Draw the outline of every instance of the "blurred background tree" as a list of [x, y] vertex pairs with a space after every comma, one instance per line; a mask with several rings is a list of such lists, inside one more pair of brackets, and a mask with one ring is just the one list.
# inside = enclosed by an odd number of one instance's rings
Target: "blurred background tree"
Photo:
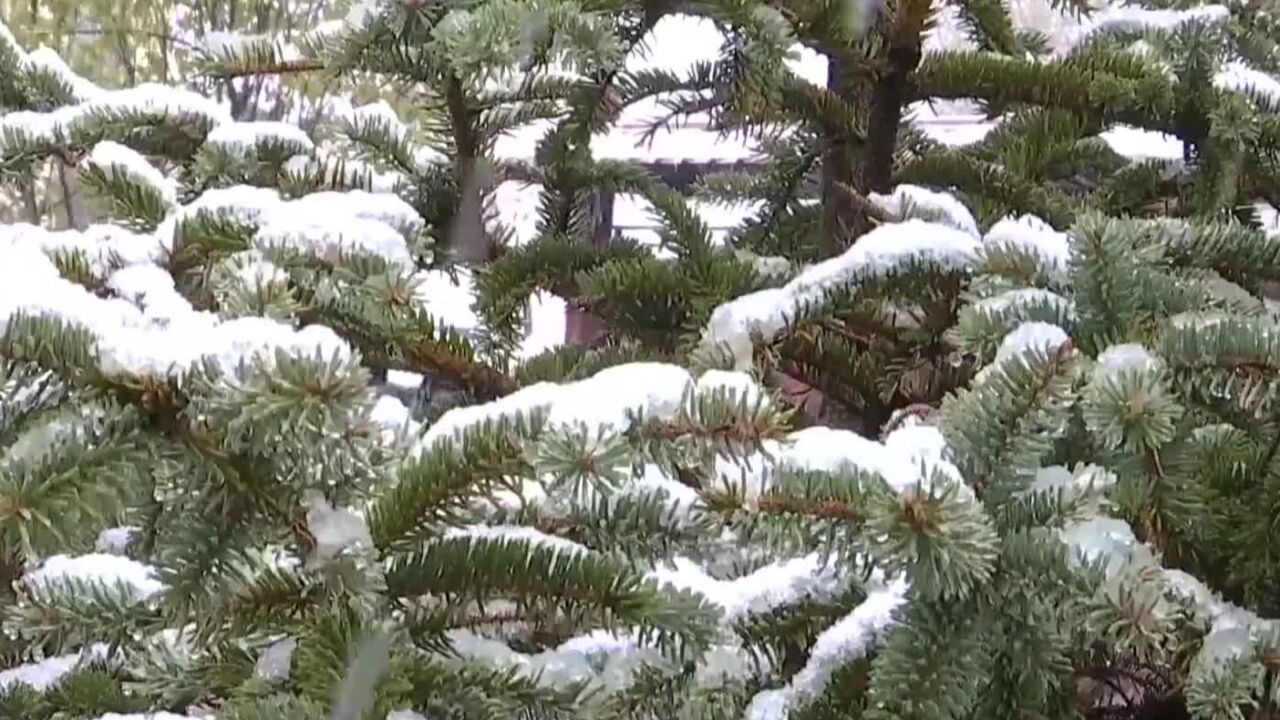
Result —
[[[228, 104], [236, 120], [289, 120], [311, 128], [325, 108], [319, 99], [339, 92], [357, 104], [377, 99], [387, 99], [405, 120], [414, 118], [414, 110], [367, 78], [305, 74], [283, 77], [211, 78], [192, 70], [201, 47], [235, 35], [268, 35], [288, 44], [319, 24], [340, 15], [345, 3], [313, 0], [0, 0], [0, 17], [23, 47], [33, 49], [44, 46], [54, 51], [74, 72], [105, 88], [126, 87], [148, 82], [181, 83]], [[55, 161], [31, 184], [17, 193], [0, 193], [0, 221], [33, 223], [55, 228], [84, 227], [98, 220], [80, 197], [75, 173], [65, 173], [60, 161]]]

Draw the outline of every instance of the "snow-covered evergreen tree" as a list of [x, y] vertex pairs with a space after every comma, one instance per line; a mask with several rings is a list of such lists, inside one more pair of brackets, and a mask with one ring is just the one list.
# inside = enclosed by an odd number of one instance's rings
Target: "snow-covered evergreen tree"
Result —
[[[754, 222], [727, 244], [716, 241], [683, 196], [631, 165], [591, 158], [590, 139], [634, 87], [615, 64], [649, 30], [659, 9], [492, 1], [459, 11], [418, 2], [363, 5], [295, 58], [265, 39], [223, 44], [205, 66], [214, 74], [333, 70], [407, 76], [445, 125], [408, 127], [382, 104], [351, 109], [309, 134], [288, 123], [234, 121], [226, 108], [190, 92], [154, 85], [107, 91], [30, 56], [0, 35], [0, 179], [20, 182], [52, 157], [76, 169], [104, 221], [80, 232], [9, 224], [0, 237], [0, 561], [3, 621], [0, 717], [212, 719], [402, 718], [1056, 718], [1188, 712], [1201, 718], [1267, 717], [1276, 710], [1276, 569], [1271, 557], [1280, 420], [1276, 314], [1260, 292], [1280, 274], [1275, 240], [1222, 210], [1265, 194], [1266, 132], [1233, 145], [1239, 117], [1264, 128], [1274, 114], [1261, 93], [1212, 90], [1212, 121], [1185, 174], [1195, 200], [1159, 219], [1109, 217], [1105, 189], [1074, 189], [1069, 214], [1038, 220], [956, 181], [850, 187], [875, 228], [840, 236], [825, 258]], [[455, 247], [459, 234], [499, 235], [485, 208], [484, 160], [505, 127], [558, 117], [535, 173], [544, 186], [542, 237], [487, 264]], [[513, 361], [513, 316], [539, 287], [582, 299], [618, 342]], [[583, 246], [589, 191], [603, 185], [644, 194], [663, 218], [667, 258], [631, 242]], [[717, 6], [747, 70], [785, 45], [778, 22], [817, 28], [833, 9]], [[811, 380], [858, 418], [862, 432], [814, 424], [772, 385], [788, 373]], [[974, 156], [1032, 189], [1046, 178], [1008, 153], [980, 155], [1030, 129], [1028, 98], [995, 103], [1015, 114]], [[1266, 30], [1262, 19], [1207, 11], [1246, 59]], [[1073, 60], [1024, 60], [1043, 94], [1076, 89]], [[526, 57], [534, 58], [514, 92], [485, 75]], [[875, 51], [873, 22], [823, 28]], [[775, 69], [730, 93], [734, 104], [785, 80]], [[792, 122], [777, 108], [737, 105], [742, 122]], [[1113, 100], [1133, 88], [1100, 73], [1084, 91]], [[1024, 65], [986, 55], [954, 56], [948, 68]], [[807, 204], [791, 189], [766, 199], [800, 216]], [[466, 276], [476, 277], [482, 323], [467, 308]], [[1128, 68], [1108, 29], [1092, 41]], [[555, 80], [548, 57], [591, 77]], [[968, 8], [987, 36], [999, 20]]]

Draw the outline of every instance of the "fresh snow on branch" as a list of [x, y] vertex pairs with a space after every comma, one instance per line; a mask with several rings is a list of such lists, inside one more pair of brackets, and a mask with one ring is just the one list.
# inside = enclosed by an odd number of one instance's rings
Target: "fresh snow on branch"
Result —
[[295, 154], [305, 154], [314, 151], [314, 144], [304, 131], [295, 125], [276, 121], [257, 121], [255, 122], [229, 122], [220, 124], [211, 131], [206, 139], [206, 144], [238, 156], [251, 155], [265, 147], [279, 146]]
[[253, 357], [271, 363], [275, 349], [310, 356], [319, 355], [324, 359], [350, 356], [350, 347], [328, 328], [314, 324], [300, 330], [263, 317], [244, 317], [222, 321], [212, 314], [195, 311], [172, 290], [172, 279], [165, 280], [157, 270], [129, 267], [113, 276], [115, 288], [132, 296], [133, 301], [119, 297], [101, 299], [79, 285], [63, 279], [52, 261], [38, 249], [14, 245], [5, 250], [5, 263], [0, 266], [0, 332], [15, 312], [54, 316], [82, 325], [94, 335], [98, 344], [100, 369], [106, 373], [180, 375], [203, 358], [211, 360], [228, 374]]
[[1066, 233], [1057, 231], [1039, 218], [1029, 215], [1024, 215], [1017, 218], [1004, 218], [991, 227], [983, 238], [983, 246], [987, 248], [1018, 249], [1040, 259], [1046, 269], [1052, 272], [1066, 272], [1070, 262], [1070, 239]]
[[858, 607], [818, 635], [805, 666], [781, 689], [763, 691], [754, 697], [745, 714], [745, 720], [786, 720], [794, 706], [804, 704], [821, 695], [834, 671], [843, 665], [868, 655], [887, 630], [895, 624], [894, 611], [906, 601], [907, 584], [903, 579], [897, 579], [878, 589], [872, 591]]
[[56, 52], [50, 48], [42, 46], [27, 54], [24, 59], [28, 71], [41, 72], [55, 77], [70, 89], [76, 102], [84, 102], [96, 99], [103, 95], [104, 90], [85, 78], [75, 73]]
[[1068, 51], [1082, 43], [1095, 33], [1120, 31], [1139, 32], [1146, 30], [1173, 30], [1181, 26], [1193, 23], [1212, 25], [1226, 22], [1230, 16], [1230, 11], [1225, 5], [1210, 4], [1184, 9], [1152, 9], [1130, 6], [1122, 2], [1104, 7], [1081, 24], [1065, 29], [1059, 40], [1063, 51]]
[[656, 363], [631, 363], [608, 368], [585, 380], [566, 384], [538, 383], [492, 402], [450, 410], [428, 429], [419, 446], [425, 450], [443, 439], [454, 438], [469, 427], [523, 413], [546, 412], [549, 425], [570, 429], [584, 427], [592, 435], [598, 430], [621, 432], [629, 426], [628, 414], [638, 412], [649, 418], [670, 418], [680, 409], [694, 386], [688, 371], [675, 365]]
[[989, 316], [1022, 306], [1041, 304], [1054, 305], [1070, 313], [1074, 312], [1074, 305], [1072, 301], [1053, 292], [1037, 288], [1018, 288], [975, 301], [971, 306], [976, 311]]
[[394, 136], [397, 141], [403, 141], [410, 135], [410, 129], [400, 118], [398, 114], [386, 100], [381, 100], [352, 108], [342, 113], [340, 117], [355, 126], [370, 122], [377, 122], [381, 124]]
[[[67, 230], [55, 231], [23, 223], [0, 225], [0, 253], [16, 252], [27, 253], [35, 249], [49, 254], [63, 252], [83, 252], [96, 274], [105, 275], [117, 260], [130, 264], [153, 262], [161, 260], [167, 245], [154, 233], [135, 233], [115, 225], [95, 224], [83, 230]], [[16, 256], [12, 262], [20, 262]]]
[[807, 268], [783, 287], [767, 289], [746, 295], [721, 305], [714, 310], [703, 335], [703, 344], [710, 347], [724, 346], [733, 354], [735, 369], [744, 370], [750, 367], [754, 335], [768, 343], [784, 328], [801, 304], [821, 304], [824, 292], [866, 276], [889, 272], [911, 261], [928, 261], [946, 268], [967, 268], [972, 266], [980, 243], [974, 236], [949, 226], [913, 219], [900, 223], [883, 225], [863, 236], [843, 254]]
[[834, 597], [846, 586], [833, 563], [823, 563], [817, 553], [802, 557], [774, 562], [746, 575], [730, 580], [719, 580], [712, 577], [700, 566], [688, 558], [676, 557], [670, 565], [663, 565], [650, 572], [649, 576], [660, 584], [700, 594], [712, 604], [721, 608], [725, 622], [732, 622], [745, 615], [766, 613], [775, 608], [794, 603], [807, 598], [828, 599]]
[[104, 644], [96, 644], [83, 653], [69, 654], [49, 658], [36, 662], [23, 664], [0, 672], [0, 691], [5, 691], [17, 684], [27, 685], [38, 691], [45, 691], [68, 673], [74, 670], [86, 661], [100, 660], [107, 657], [109, 648]]
[[1053, 324], [1036, 321], [1020, 323], [1013, 331], [1007, 334], [998, 349], [994, 364], [998, 364], [1032, 350], [1045, 353], [1054, 351], [1071, 340], [1063, 329]]
[[1280, 82], [1270, 74], [1252, 68], [1239, 61], [1228, 62], [1215, 77], [1215, 85], [1224, 89], [1245, 92], [1256, 93], [1273, 103], [1280, 104]]
[[1110, 346], [1098, 356], [1095, 371], [1095, 377], [1113, 379], [1127, 373], [1146, 373], [1159, 372], [1163, 367], [1163, 361], [1159, 358], [1154, 356], [1145, 348], [1139, 344], [1128, 343]]
[[139, 153], [129, 147], [110, 141], [105, 141], [96, 144], [87, 159], [88, 163], [98, 167], [105, 172], [114, 171], [125, 176], [134, 182], [152, 189], [169, 205], [177, 204], [177, 187], [174, 181], [166, 177]]
[[118, 555], [94, 553], [80, 556], [54, 555], [48, 558], [36, 569], [25, 574], [22, 581], [32, 586], [40, 586], [65, 580], [101, 582], [106, 585], [122, 585], [131, 589], [138, 597], [145, 598], [162, 590], [164, 585], [154, 577], [154, 567]]
[[869, 198], [898, 220], [916, 219], [943, 224], [976, 237], [980, 235], [977, 224], [970, 210], [954, 196], [948, 193], [938, 192], [917, 186], [904, 184], [897, 186], [891, 194], [870, 193]]
[[516, 525], [488, 525], [474, 524], [463, 527], [451, 528], [443, 534], [445, 538], [463, 537], [468, 538], [519, 541], [550, 548], [567, 555], [579, 555], [591, 552], [587, 547], [567, 539], [547, 534], [531, 527]]
[[47, 113], [29, 112], [14, 112], [0, 117], [0, 130], [20, 133], [34, 140], [55, 144], [68, 133], [85, 128], [97, 118], [122, 114], [141, 114], [158, 117], [192, 117], [212, 126], [232, 123], [227, 109], [195, 92], [153, 83], [146, 83], [127, 89], [104, 91], [79, 104], [69, 105]]

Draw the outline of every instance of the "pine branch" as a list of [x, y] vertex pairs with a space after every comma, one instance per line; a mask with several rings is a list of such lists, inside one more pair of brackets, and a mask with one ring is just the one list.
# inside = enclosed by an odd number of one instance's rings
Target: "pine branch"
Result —
[[570, 552], [522, 540], [459, 537], [429, 543], [417, 551], [391, 557], [387, 575], [388, 587], [393, 596], [409, 596], [429, 593], [457, 600], [467, 599], [479, 601], [508, 597], [524, 603], [530, 613], [561, 612], [581, 622], [617, 629], [638, 626], [640, 638], [682, 658], [699, 651], [711, 639], [710, 612], [699, 598], [659, 590], [628, 566], [592, 552]]

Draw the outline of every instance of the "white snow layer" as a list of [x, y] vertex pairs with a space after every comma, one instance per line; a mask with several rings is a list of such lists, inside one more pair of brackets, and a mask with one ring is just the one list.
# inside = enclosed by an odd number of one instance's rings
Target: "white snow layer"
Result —
[[976, 237], [980, 234], [975, 220], [969, 209], [951, 194], [939, 192], [916, 186], [906, 184], [897, 186], [891, 194], [887, 195], [873, 193], [868, 197], [892, 215], [901, 220], [913, 218], [946, 225]]
[[246, 186], [234, 186], [206, 192], [195, 201], [181, 208], [178, 214], [179, 221], [191, 220], [203, 212], [225, 215], [259, 226], [254, 241], [259, 247], [286, 246], [314, 253], [322, 257], [330, 257], [343, 250], [357, 250], [382, 256], [389, 262], [407, 267], [413, 263], [408, 243], [426, 224], [412, 207], [394, 194], [352, 190], [343, 192], [329, 191], [312, 193], [295, 200], [283, 200], [276, 190]]
[[799, 558], [778, 561], [741, 577], [730, 580], [719, 580], [708, 575], [704, 569], [687, 558], [677, 557], [670, 566], [660, 566], [648, 575], [660, 584], [701, 594], [710, 603], [721, 607], [725, 621], [731, 622], [747, 614], [760, 614], [804, 598], [826, 598], [838, 593], [841, 588], [840, 577], [833, 563], [823, 564], [817, 553]]
[[998, 364], [1032, 350], [1048, 352], [1058, 349], [1070, 340], [1069, 336], [1058, 326], [1043, 322], [1033, 321], [1022, 323], [1006, 335], [999, 348], [993, 364]]
[[384, 429], [383, 441], [390, 442], [403, 433], [415, 436], [420, 428], [419, 423], [412, 419], [410, 411], [401, 400], [393, 396], [387, 395], [382, 395], [377, 400], [369, 415], [370, 420], [380, 425]]
[[0, 672], [0, 690], [6, 690], [16, 684], [24, 684], [38, 691], [45, 691], [65, 675], [78, 667], [82, 662], [106, 657], [109, 648], [104, 644], [98, 644], [89, 648], [86, 652], [59, 656], [20, 665]]
[[1068, 268], [1070, 261], [1070, 240], [1066, 233], [1058, 232], [1038, 217], [1026, 215], [1015, 218], [1010, 217], [1000, 220], [988, 231], [983, 240], [983, 245], [988, 248], [1018, 249], [1039, 258], [1046, 270], [1053, 272], [1063, 272]]
[[492, 525], [474, 524], [461, 527], [448, 529], [444, 534], [445, 538], [467, 537], [465, 538], [520, 541], [553, 549], [559, 553], [578, 555], [591, 552], [588, 548], [576, 542], [548, 534], [531, 527], [516, 525]]
[[1070, 337], [1061, 327], [1041, 321], [1027, 321], [1019, 324], [1006, 334], [997, 350], [995, 359], [976, 373], [973, 383], [976, 386], [982, 384], [1003, 364], [1011, 359], [1024, 357], [1026, 353], [1036, 351], [1043, 353], [1050, 353], [1061, 348], [1070, 341]]
[[805, 665], [784, 688], [761, 692], [754, 697], [745, 714], [746, 720], [785, 720], [793, 707], [802, 706], [820, 694], [825, 688], [833, 671], [847, 663], [867, 655], [883, 635], [895, 622], [894, 613], [905, 601], [907, 586], [905, 581], [899, 579], [891, 582], [885, 587], [871, 592], [865, 600], [849, 614], [822, 632], [816, 640]]
[[945, 459], [946, 444], [940, 431], [931, 426], [910, 426], [899, 428], [888, 435], [883, 443], [875, 442], [850, 431], [817, 426], [791, 433], [777, 453], [776, 466], [821, 472], [860, 471], [880, 476], [894, 491], [903, 492], [930, 481], [934, 473], [938, 472], [949, 482], [955, 482], [963, 493], [966, 488], [958, 469]]
[[341, 117], [352, 125], [357, 126], [365, 123], [376, 122], [385, 127], [397, 140], [402, 141], [409, 136], [410, 129], [400, 118], [398, 114], [386, 100], [380, 100], [375, 102], [352, 108], [348, 111], [341, 113]]
[[265, 647], [259, 656], [255, 666], [255, 672], [257, 676], [272, 682], [281, 681], [288, 679], [291, 667], [292, 654], [296, 647], [296, 640], [288, 637]]
[[36, 248], [44, 253], [71, 252], [82, 252], [97, 275], [104, 275], [117, 259], [127, 264], [153, 262], [162, 258], [164, 247], [159, 239], [153, 234], [138, 234], [116, 226], [104, 224], [93, 225], [81, 231], [73, 230], [52, 231], [41, 227], [23, 223], [0, 225], [0, 254], [5, 254], [5, 262], [11, 262], [7, 255], [11, 247], [20, 247], [22, 253]]
[[414, 275], [415, 288], [414, 297], [422, 308], [436, 320], [463, 333], [480, 331], [482, 323], [474, 308], [475, 292], [470, 270], [461, 267], [453, 274], [440, 270], [422, 271]]
[[620, 689], [626, 684], [642, 658], [651, 654], [627, 634], [617, 635], [601, 630], [567, 640], [558, 647], [534, 654], [526, 654], [513, 651], [502, 641], [484, 637], [468, 630], [451, 630], [447, 634], [454, 648], [462, 657], [487, 662], [501, 668], [510, 668], [529, 678], [536, 678], [540, 684], [550, 687], [562, 687], [567, 683], [593, 681], [607, 688]]
[[109, 141], [96, 144], [87, 159], [88, 163], [96, 166], [105, 172], [115, 171], [137, 183], [152, 188], [169, 206], [177, 203], [177, 188], [175, 182], [167, 178], [138, 152], [121, 144]]
[[420, 445], [424, 450], [444, 439], [456, 438], [467, 429], [488, 421], [513, 418], [519, 413], [546, 412], [549, 426], [570, 429], [585, 427], [592, 434], [598, 429], [621, 431], [627, 429], [629, 413], [642, 413], [645, 417], [670, 418], [677, 412], [693, 387], [693, 380], [687, 370], [674, 365], [658, 363], [629, 363], [608, 368], [587, 379], [567, 384], [538, 383], [491, 402], [449, 410], [427, 430]]
[[408, 266], [412, 260], [403, 236], [393, 228], [384, 223], [351, 216], [345, 213], [311, 213], [291, 212], [274, 214], [259, 227], [255, 240], [261, 247], [286, 246], [310, 252], [321, 258], [334, 259], [342, 251], [360, 251], [382, 256], [395, 263]]
[[1070, 300], [1050, 291], [1036, 288], [1019, 288], [1000, 293], [977, 301], [971, 306], [975, 311], [989, 316], [1021, 306], [1027, 306], [1039, 304], [1053, 305], [1070, 313], [1074, 311], [1074, 304]]
[[346, 508], [332, 506], [320, 491], [309, 491], [303, 502], [307, 509], [306, 520], [308, 528], [315, 539], [314, 557], [321, 562], [326, 561], [346, 550], [354, 550], [372, 548], [373, 543], [365, 517]]
[[265, 147], [277, 146], [288, 150], [295, 154], [305, 154], [314, 150], [314, 144], [302, 129], [292, 124], [275, 121], [256, 121], [223, 123], [214, 128], [206, 138], [206, 144], [217, 147], [229, 153], [240, 155], [252, 154]]
[[1115, 379], [1124, 374], [1135, 373], [1145, 374], [1160, 371], [1163, 367], [1163, 362], [1140, 345], [1131, 343], [1110, 346], [1098, 356], [1093, 376], [1097, 379], [1105, 378]]
[[115, 555], [124, 555], [132, 535], [138, 528], [131, 526], [125, 526], [104, 529], [100, 532], [95, 542], [95, 550], [100, 553]]
[[48, 558], [36, 569], [23, 575], [23, 581], [32, 586], [40, 586], [65, 580], [75, 580], [89, 582], [100, 582], [107, 585], [122, 585], [129, 588], [139, 597], [147, 597], [162, 590], [164, 585], [154, 578], [154, 568], [128, 558], [109, 554], [94, 553], [80, 556], [55, 555]]
[[110, 713], [100, 716], [95, 720], [210, 720], [209, 716], [180, 715], [164, 711], [152, 713], [132, 713], [126, 714]]
[[1249, 67], [1237, 60], [1226, 64], [1220, 72], [1215, 76], [1215, 85], [1221, 88], [1235, 91], [1255, 93], [1273, 103], [1280, 102], [1280, 81], [1266, 73]]
[[81, 286], [61, 278], [52, 261], [37, 248], [0, 244], [4, 262], [0, 263], [0, 332], [7, 326], [9, 318], [16, 312], [57, 317], [84, 326], [97, 340], [99, 367], [106, 373], [152, 374], [165, 375], [184, 372], [203, 358], [211, 360], [226, 373], [236, 372], [240, 365], [255, 358], [270, 364], [276, 350], [310, 357], [318, 353], [324, 360], [351, 355], [349, 346], [330, 329], [316, 324], [299, 330], [262, 317], [245, 317], [224, 321], [209, 313], [193, 311], [172, 289], [172, 281], [155, 267], [131, 266], [111, 276], [113, 286], [130, 297], [99, 298]]
[[721, 305], [714, 310], [703, 335], [703, 345], [727, 348], [732, 354], [736, 370], [747, 370], [751, 365], [753, 335], [759, 335], [764, 342], [772, 340], [802, 303], [821, 303], [824, 292], [867, 275], [887, 272], [910, 261], [929, 261], [948, 268], [971, 268], [979, 246], [978, 240], [970, 234], [945, 225], [912, 219], [905, 222], [880, 226], [862, 237], [841, 255], [809, 267], [784, 286], [750, 293]]
[[721, 392], [731, 394], [740, 402], [744, 402], [749, 406], [754, 406], [758, 403], [767, 406], [769, 402], [769, 397], [764, 390], [752, 376], [745, 372], [716, 370], [712, 369], [706, 372], [698, 378], [695, 385], [696, 391], [699, 395], [710, 394]]
[[86, 125], [105, 114], [133, 113], [156, 117], [193, 119], [212, 127], [232, 122], [227, 109], [195, 92], [153, 83], [145, 83], [134, 87], [94, 94], [88, 101], [63, 107], [49, 113], [21, 112], [10, 113], [0, 118], [0, 130], [16, 131], [51, 142], [56, 142], [61, 135]]
[[92, 82], [74, 72], [54, 50], [45, 46], [41, 46], [26, 55], [24, 59], [24, 65], [28, 72], [42, 72], [57, 78], [69, 88], [76, 102], [85, 102], [96, 98], [102, 95], [104, 91]]

